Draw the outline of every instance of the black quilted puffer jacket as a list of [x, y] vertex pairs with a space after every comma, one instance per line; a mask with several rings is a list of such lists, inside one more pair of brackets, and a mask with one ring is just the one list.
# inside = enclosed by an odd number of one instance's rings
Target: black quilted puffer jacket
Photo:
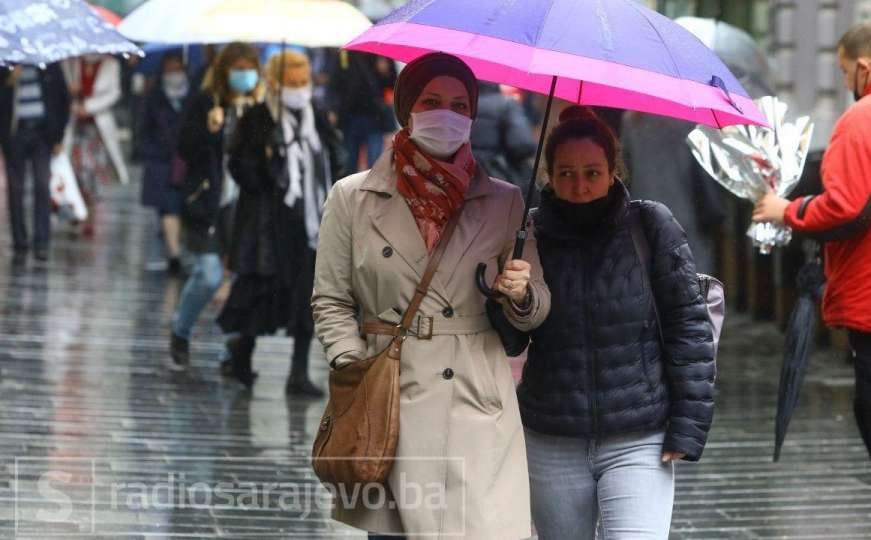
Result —
[[[715, 366], [711, 326], [697, 280], [694, 262], [683, 230], [663, 204], [647, 201], [630, 202], [626, 188], [619, 181], [599, 204], [571, 205], [545, 191], [541, 206], [534, 215], [534, 224], [544, 276], [552, 294], [552, 307], [547, 321], [534, 332], [518, 393], [523, 425], [534, 431], [550, 435], [582, 437], [666, 429], [664, 450], [685, 453], [687, 461], [700, 459], [713, 417]], [[651, 281], [663, 326], [664, 348], [660, 342], [650, 291], [633, 244], [628, 213], [640, 211], [652, 256]]]

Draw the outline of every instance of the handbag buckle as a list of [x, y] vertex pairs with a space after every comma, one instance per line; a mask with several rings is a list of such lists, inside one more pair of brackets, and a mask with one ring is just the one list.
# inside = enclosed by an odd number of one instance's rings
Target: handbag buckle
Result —
[[[431, 340], [433, 336], [434, 317], [426, 317], [418, 316], [417, 320], [417, 324], [416, 337], [421, 340]], [[428, 321], [428, 324], [424, 325], [422, 321]], [[423, 332], [423, 327], [426, 326], [426, 333]]]

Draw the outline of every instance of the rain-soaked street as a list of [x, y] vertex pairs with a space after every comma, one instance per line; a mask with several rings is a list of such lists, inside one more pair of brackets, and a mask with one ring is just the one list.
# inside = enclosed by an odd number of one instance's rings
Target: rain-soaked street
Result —
[[[3, 376], [0, 385], [0, 537], [46, 539], [57, 535], [99, 538], [317, 538], [349, 532], [330, 522], [307, 458], [324, 402], [286, 399], [283, 392], [291, 343], [285, 338], [264, 339], [256, 354], [255, 369], [261, 373], [252, 395], [218, 374], [218, 357], [222, 341], [211, 322], [217, 307], [212, 305], [192, 341], [193, 370], [182, 376], [166, 370], [168, 321], [181, 284], [154, 268], [160, 258], [153, 213], [138, 207], [138, 186], [108, 188], [99, 213], [95, 240], [74, 239], [62, 229], [56, 233], [49, 264], [12, 265], [7, 234], [0, 241], [0, 367]], [[734, 315], [728, 321], [721, 349], [715, 424], [700, 464], [679, 463], [672, 539], [824, 539], [871, 538], [871, 465], [852, 419], [852, 370], [840, 352], [817, 352], [780, 463], [771, 463], [781, 337], [773, 325]], [[323, 386], [328, 369], [316, 347], [312, 375]], [[4, 199], [0, 223], [7, 223]]]

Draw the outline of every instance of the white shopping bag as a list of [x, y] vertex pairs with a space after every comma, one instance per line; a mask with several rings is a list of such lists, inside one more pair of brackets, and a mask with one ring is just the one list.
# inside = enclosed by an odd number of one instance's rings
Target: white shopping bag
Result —
[[70, 159], [65, 152], [53, 157], [51, 161], [51, 175], [50, 188], [52, 200], [57, 206], [60, 212], [71, 216], [78, 221], [83, 221], [87, 218], [88, 212], [77, 183]]

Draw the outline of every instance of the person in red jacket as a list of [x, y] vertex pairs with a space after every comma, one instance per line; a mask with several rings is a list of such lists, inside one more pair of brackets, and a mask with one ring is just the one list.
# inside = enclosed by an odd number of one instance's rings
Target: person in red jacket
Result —
[[825, 248], [825, 269], [828, 282], [823, 302], [823, 318], [828, 326], [847, 328], [855, 363], [856, 382], [855, 415], [865, 444], [871, 455], [871, 227], [871, 104], [871, 21], [853, 27], [839, 42], [839, 65], [844, 74], [844, 83], [857, 100], [837, 122], [822, 164], [823, 193], [789, 202], [770, 192], [758, 202], [753, 215], [754, 221], [784, 223], [795, 230], [819, 236], [827, 241]]

